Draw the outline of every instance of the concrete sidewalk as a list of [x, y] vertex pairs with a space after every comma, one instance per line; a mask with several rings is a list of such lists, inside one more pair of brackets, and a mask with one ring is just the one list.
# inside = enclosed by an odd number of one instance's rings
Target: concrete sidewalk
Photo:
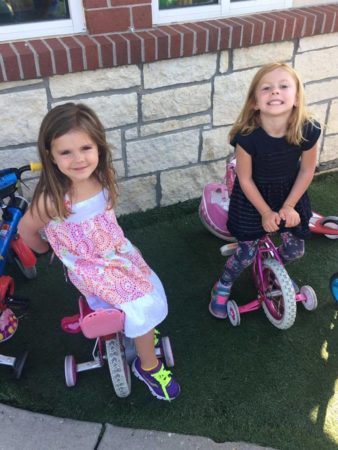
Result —
[[239, 442], [217, 444], [210, 439], [202, 437], [144, 430], [138, 430], [113, 426], [109, 424], [103, 424], [77, 421], [34, 413], [0, 404], [0, 426], [1, 431], [0, 450], [114, 450], [198, 450], [274, 450], [270, 448]]

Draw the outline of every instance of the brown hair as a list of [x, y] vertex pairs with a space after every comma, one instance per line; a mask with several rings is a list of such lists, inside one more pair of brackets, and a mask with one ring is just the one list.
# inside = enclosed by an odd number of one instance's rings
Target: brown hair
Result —
[[297, 97], [297, 106], [293, 108], [292, 112], [290, 116], [286, 134], [286, 140], [292, 144], [299, 145], [304, 139], [303, 132], [303, 128], [306, 122], [310, 122], [314, 125], [314, 120], [307, 110], [305, 104], [305, 99], [303, 85], [299, 76], [295, 70], [286, 63], [278, 62], [274, 62], [265, 65], [258, 70], [253, 79], [250, 85], [248, 93], [243, 107], [229, 134], [230, 141], [232, 141], [238, 132], [247, 135], [254, 131], [257, 128], [261, 126], [260, 119], [260, 112], [255, 109], [256, 99], [256, 92], [258, 85], [263, 77], [268, 73], [277, 69], [282, 69], [288, 72], [292, 77], [296, 83]]
[[88, 134], [98, 147], [99, 159], [98, 165], [94, 173], [95, 177], [107, 191], [108, 195], [107, 201], [110, 207], [115, 206], [117, 195], [117, 189], [115, 172], [112, 163], [112, 157], [103, 126], [94, 111], [87, 106], [83, 104], [66, 103], [55, 107], [49, 111], [42, 121], [39, 132], [38, 143], [38, 149], [42, 167], [41, 175], [32, 199], [32, 208], [36, 207], [39, 214], [39, 203], [41, 198], [47, 215], [51, 219], [56, 216], [62, 219], [66, 218], [70, 214], [65, 205], [65, 196], [70, 190], [71, 186], [71, 182], [68, 177], [64, 175], [52, 161], [51, 147], [53, 140], [62, 136], [72, 130], [80, 130]]

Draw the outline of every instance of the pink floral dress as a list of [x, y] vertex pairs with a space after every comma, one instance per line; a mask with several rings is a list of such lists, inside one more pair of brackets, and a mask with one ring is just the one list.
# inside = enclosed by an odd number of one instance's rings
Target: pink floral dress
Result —
[[93, 197], [72, 206], [72, 214], [65, 220], [52, 220], [44, 227], [49, 242], [58, 257], [68, 269], [69, 278], [85, 297], [94, 295], [109, 303], [114, 305], [132, 301], [150, 292], [153, 288], [150, 278], [151, 271], [138, 250], [126, 239], [122, 230], [117, 222], [114, 210], [106, 208], [106, 201], [103, 191]]

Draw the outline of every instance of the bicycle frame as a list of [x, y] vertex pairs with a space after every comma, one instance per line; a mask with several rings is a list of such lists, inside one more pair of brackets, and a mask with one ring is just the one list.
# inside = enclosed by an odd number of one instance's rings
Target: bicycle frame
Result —
[[[34, 254], [30, 249], [23, 241], [17, 233], [17, 227], [28, 206], [27, 200], [16, 194], [18, 188], [21, 180], [22, 172], [39, 169], [39, 165], [31, 163], [30, 165], [26, 165], [19, 168], [11, 168], [0, 170], [0, 207], [2, 211], [2, 218], [0, 222], [0, 275], [4, 275], [4, 271], [8, 258], [9, 250], [12, 249], [24, 267], [30, 268], [36, 265], [36, 258]], [[7, 197], [9, 199], [7, 203], [4, 201]]]
[[[240, 314], [248, 313], [260, 309], [264, 301], [269, 301], [266, 294], [268, 288], [267, 281], [264, 276], [263, 261], [268, 257], [277, 260], [284, 268], [284, 265], [278, 251], [268, 234], [259, 239], [258, 249], [252, 268], [253, 279], [258, 292], [257, 298], [246, 304], [238, 306], [238, 310]], [[295, 302], [307, 302], [307, 296], [302, 292], [295, 292]]]
[[[131, 390], [129, 365], [131, 365], [137, 354], [134, 339], [129, 338], [124, 335], [124, 328], [125, 314], [121, 310], [112, 308], [107, 309], [91, 310], [84, 297], [80, 296], [78, 303], [79, 305], [79, 313], [73, 316], [65, 317], [61, 320], [61, 328], [66, 332], [73, 334], [82, 332], [85, 337], [91, 339], [96, 339], [92, 353], [93, 359], [87, 362], [77, 363], [73, 355], [66, 355], [64, 365], [65, 380], [68, 387], [74, 387], [77, 381], [77, 373], [78, 373], [103, 367], [105, 361], [107, 361], [113, 385], [116, 393], [118, 397], [125, 397], [129, 395]], [[155, 345], [155, 353], [158, 358], [164, 358], [168, 367], [174, 366], [174, 361], [169, 338], [166, 336], [158, 339], [158, 341]]]
[[14, 252], [26, 268], [33, 267], [36, 263], [36, 258], [33, 252], [30, 250], [17, 233], [17, 228], [20, 220], [27, 209], [28, 203], [24, 198], [18, 197], [12, 197], [6, 207], [2, 206], [3, 214], [3, 219], [1, 223], [0, 234], [0, 253], [2, 257], [0, 261], [0, 276], [4, 273], [5, 266], [7, 262], [7, 257], [9, 248], [12, 248]]
[[283, 265], [283, 263], [277, 249], [272, 241], [268, 235], [267, 235], [260, 239], [258, 246], [258, 251], [252, 268], [254, 280], [257, 288], [259, 292], [259, 298], [264, 298], [264, 293], [267, 287], [266, 282], [264, 278], [263, 271], [263, 262], [264, 258], [268, 257], [272, 257], [276, 259], [279, 263]]
[[268, 235], [264, 235], [259, 241], [258, 246], [258, 250], [253, 263], [252, 270], [253, 277], [255, 285], [258, 291], [258, 298], [253, 300], [246, 304], [239, 306], [238, 307], [240, 314], [246, 313], [260, 309], [263, 302], [265, 298], [265, 293], [266, 286], [263, 274], [263, 259], [269, 255], [274, 258], [282, 264], [280, 256], [277, 249]]

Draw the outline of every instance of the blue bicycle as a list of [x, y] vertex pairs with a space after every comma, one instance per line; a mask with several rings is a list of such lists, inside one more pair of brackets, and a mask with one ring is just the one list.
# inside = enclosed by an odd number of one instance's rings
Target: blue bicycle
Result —
[[337, 272], [333, 274], [330, 279], [330, 289], [333, 297], [335, 301], [337, 308], [338, 306], [338, 272]]
[[[5, 269], [8, 262], [14, 262], [26, 278], [31, 279], [35, 278], [37, 274], [36, 267], [36, 258], [34, 254], [18, 234], [17, 230], [19, 222], [26, 210], [28, 205], [28, 201], [18, 194], [22, 174], [27, 171], [40, 170], [40, 164], [36, 163], [29, 164], [18, 168], [11, 168], [0, 170], [0, 207], [1, 211], [0, 228], [0, 343], [10, 339], [14, 334], [18, 326], [18, 318], [16, 314], [22, 314], [27, 310], [28, 304], [28, 299], [18, 297], [14, 295], [14, 281], [12, 277], [5, 274]], [[0, 364], [13, 367], [15, 379], [20, 378], [27, 356], [27, 351], [16, 357], [5, 356], [0, 354]]]

